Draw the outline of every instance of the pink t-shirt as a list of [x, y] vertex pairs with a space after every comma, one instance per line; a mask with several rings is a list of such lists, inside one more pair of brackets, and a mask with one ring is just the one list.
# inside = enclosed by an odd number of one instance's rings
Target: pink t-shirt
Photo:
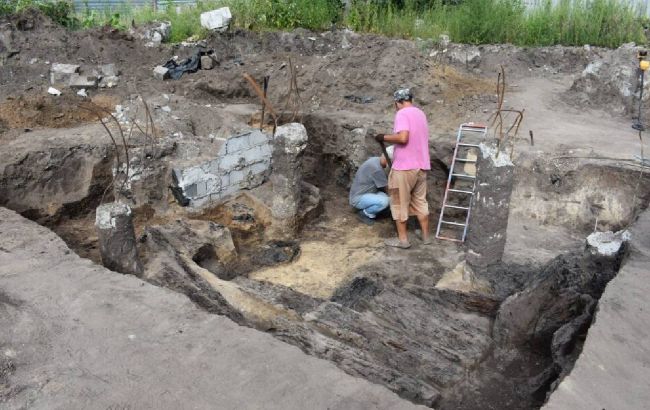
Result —
[[400, 109], [395, 116], [393, 132], [408, 131], [409, 135], [407, 144], [395, 144], [393, 163], [393, 169], [398, 170], [411, 170], [415, 169], [430, 170], [430, 161], [428, 141], [429, 136], [427, 119], [423, 111], [414, 106], [411, 106]]

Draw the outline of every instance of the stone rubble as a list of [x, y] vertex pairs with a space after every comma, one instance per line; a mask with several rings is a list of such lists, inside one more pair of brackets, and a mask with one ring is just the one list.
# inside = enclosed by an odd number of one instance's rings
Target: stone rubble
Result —
[[224, 7], [222, 8], [202, 13], [200, 16], [200, 22], [201, 26], [209, 30], [224, 31], [228, 29], [232, 16], [229, 7]]
[[131, 35], [144, 41], [145, 47], [157, 47], [162, 43], [168, 41], [171, 33], [171, 22], [167, 21], [162, 21], [158, 22], [152, 22], [137, 28], [133, 28], [129, 31]]
[[209, 70], [213, 69], [216, 63], [214, 58], [213, 57], [208, 55], [203, 55], [205, 56], [201, 56], [200, 63], [200, 65], [201, 69], [205, 70]]
[[611, 256], [617, 254], [625, 242], [629, 241], [631, 238], [630, 232], [626, 230], [615, 232], [610, 231], [602, 232], [593, 232], [587, 237], [586, 242], [587, 248], [592, 252], [604, 256]]
[[119, 72], [115, 64], [106, 64], [97, 66], [97, 68], [92, 70], [89, 74], [82, 70], [80, 65], [71, 64], [53, 63], [50, 68], [50, 82], [53, 86], [64, 87], [69, 87], [75, 89], [83, 89], [110, 88], [117, 86], [119, 79]]
[[154, 78], [158, 79], [159, 80], [165, 80], [169, 78], [169, 69], [159, 65], [154, 68], [153, 73]]

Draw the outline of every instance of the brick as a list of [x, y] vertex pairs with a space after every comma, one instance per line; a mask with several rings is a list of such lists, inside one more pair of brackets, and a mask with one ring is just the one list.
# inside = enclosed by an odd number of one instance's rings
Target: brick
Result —
[[248, 133], [232, 137], [227, 140], [226, 153], [229, 154], [237, 152], [246, 150], [246, 149], [250, 148], [249, 137], [249, 133]]

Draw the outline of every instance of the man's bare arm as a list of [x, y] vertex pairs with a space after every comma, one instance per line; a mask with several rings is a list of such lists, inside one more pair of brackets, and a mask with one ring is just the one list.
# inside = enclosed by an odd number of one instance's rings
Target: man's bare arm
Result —
[[403, 145], [408, 143], [409, 137], [409, 131], [401, 131], [396, 134], [388, 134], [384, 135], [384, 141], [387, 142], [401, 144]]

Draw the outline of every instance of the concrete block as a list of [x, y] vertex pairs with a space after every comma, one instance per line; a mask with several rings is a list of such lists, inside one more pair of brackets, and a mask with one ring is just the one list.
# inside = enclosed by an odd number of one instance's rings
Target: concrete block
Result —
[[272, 155], [272, 149], [273, 151], [271, 144], [268, 143], [260, 146], [261, 155], [266, 159], [270, 160]]
[[196, 198], [191, 200], [190, 202], [190, 206], [196, 208], [196, 207], [200, 207], [209, 203], [211, 199], [211, 197], [210, 196], [206, 196], [204, 197]]
[[219, 198], [222, 198], [228, 195], [230, 195], [240, 191], [241, 190], [239, 186], [240, 185], [231, 185], [229, 186], [224, 188], [219, 195]]
[[237, 153], [235, 154], [227, 155], [221, 158], [220, 157], [219, 166], [220, 172], [229, 172], [236, 169], [241, 168], [243, 165], [245, 160], [241, 154]]
[[258, 130], [255, 130], [249, 134], [249, 142], [251, 146], [255, 146], [269, 143], [269, 137], [264, 133]]
[[230, 176], [227, 174], [221, 176], [221, 186], [222, 188], [226, 187], [230, 185]]
[[50, 68], [50, 84], [68, 85], [69, 82], [72, 75], [78, 73], [80, 67], [79, 65], [54, 63]]
[[217, 193], [221, 190], [221, 178], [217, 177], [218, 178], [213, 178], [206, 180], [206, 194], [210, 194]]
[[259, 174], [263, 174], [267, 172], [269, 170], [270, 166], [269, 162], [260, 162], [255, 164], [251, 165], [250, 169], [251, 173], [255, 175]]
[[108, 64], [100, 65], [99, 68], [100, 71], [102, 76], [107, 77], [117, 77], [119, 74], [119, 72], [116, 66], [117, 65], [110, 63], [112, 64]]
[[216, 62], [215, 61], [211, 56], [205, 55], [201, 56], [200, 63], [201, 69], [206, 70], [210, 70], [214, 68]]
[[266, 158], [262, 155], [262, 151], [259, 146], [243, 151], [241, 154], [244, 158], [246, 164], [249, 165], [263, 161]]
[[80, 65], [68, 64], [53, 63], [50, 69], [51, 73], [70, 74], [78, 73], [80, 68]]
[[208, 194], [207, 187], [207, 182], [205, 181], [201, 181], [196, 183], [195, 182], [196, 189], [196, 193], [195, 197], [203, 197], [207, 195]]
[[246, 150], [246, 149], [250, 148], [249, 133], [245, 133], [245, 134], [234, 136], [228, 139], [226, 145], [226, 153], [229, 154], [237, 152]]
[[220, 172], [219, 165], [220, 161], [220, 157], [215, 159], [204, 163], [204, 168], [206, 172], [214, 175], [218, 175]]
[[232, 15], [228, 7], [224, 7], [222, 8], [203, 13], [200, 16], [200, 20], [201, 26], [209, 30], [217, 30], [221, 31], [227, 29], [232, 18]]
[[192, 184], [188, 185], [183, 188], [183, 192], [185, 196], [186, 197], [192, 199], [197, 197], [198, 188], [196, 182]]
[[108, 76], [102, 78], [99, 83], [99, 87], [102, 88], [112, 88], [118, 85], [119, 77], [115, 76]]
[[245, 178], [246, 174], [244, 170], [234, 170], [229, 173], [230, 181], [230, 186], [234, 186], [241, 183]]
[[50, 83], [54, 85], [68, 84], [70, 77], [71, 74], [65, 73], [51, 72], [50, 75]]
[[153, 71], [153, 75], [156, 79], [160, 80], [164, 80], [169, 78], [169, 70], [166, 68], [162, 66], [156, 66]]
[[68, 83], [69, 87], [76, 89], [89, 89], [96, 88], [98, 83], [96, 77], [80, 75], [75, 73], [76, 74], [71, 74], [70, 78]]

